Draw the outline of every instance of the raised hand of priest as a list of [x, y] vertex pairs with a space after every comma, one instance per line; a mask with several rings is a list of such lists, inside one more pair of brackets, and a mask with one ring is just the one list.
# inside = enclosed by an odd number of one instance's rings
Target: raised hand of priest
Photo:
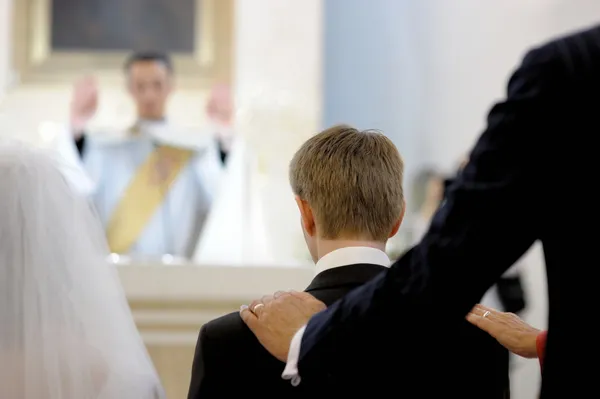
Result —
[[70, 116], [71, 128], [74, 135], [78, 138], [91, 118], [95, 115], [98, 105], [98, 86], [95, 77], [91, 76], [87, 76], [77, 81], [76, 81], [73, 87], [72, 97], [70, 107]]

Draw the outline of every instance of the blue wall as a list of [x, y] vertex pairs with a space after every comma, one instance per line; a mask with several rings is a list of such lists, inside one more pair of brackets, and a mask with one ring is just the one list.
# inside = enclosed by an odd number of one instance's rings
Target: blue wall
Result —
[[419, 125], [423, 112], [420, 102], [419, 78], [424, 59], [419, 50], [420, 33], [424, 27], [418, 20], [419, 11], [416, 0], [324, 0], [324, 31], [323, 128], [338, 123], [348, 123], [362, 129], [375, 128], [384, 131], [396, 144], [405, 160], [408, 176], [419, 167], [419, 139], [420, 131]]

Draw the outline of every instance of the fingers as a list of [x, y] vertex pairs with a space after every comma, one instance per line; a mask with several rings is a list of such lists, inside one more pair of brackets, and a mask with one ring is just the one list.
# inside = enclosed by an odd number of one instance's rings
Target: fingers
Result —
[[286, 291], [278, 291], [273, 295], [274, 299], [278, 299], [278, 298], [286, 295], [290, 295], [290, 293]]
[[475, 313], [470, 313], [466, 316], [466, 320], [472, 324], [478, 327], [483, 329], [483, 325], [489, 324], [489, 320], [487, 320], [487, 318], [482, 317], [482, 316]]
[[497, 332], [497, 326], [493, 321], [486, 317], [483, 317], [473, 313], [469, 313], [466, 317], [466, 320], [483, 331], [484, 331], [494, 337], [496, 336]]
[[310, 294], [306, 292], [300, 292], [292, 291], [291, 290], [290, 295], [304, 302], [308, 302], [312, 305], [317, 308], [326, 308], [326, 305], [321, 301], [316, 298]]
[[249, 307], [243, 304], [240, 308], [240, 316], [246, 325], [254, 332], [255, 332], [257, 327], [258, 327], [258, 318], [254, 313], [250, 311]]
[[261, 313], [265, 305], [262, 301], [263, 300], [255, 300], [248, 306], [248, 310], [252, 313], [258, 318]]
[[472, 310], [471, 312], [481, 315], [485, 314], [485, 312], [490, 312], [490, 314], [498, 311], [494, 310], [496, 309], [490, 308], [481, 304], [477, 304]]
[[262, 299], [259, 301], [265, 305], [266, 305], [275, 299], [273, 295], [266, 295], [260, 298]]
[[467, 321], [476, 326], [477, 326], [479, 317], [475, 314], [470, 312], [465, 317]]
[[477, 304], [466, 316], [466, 320], [477, 327], [495, 337], [500, 329], [502, 328], [502, 317], [503, 313], [480, 304]]
[[290, 304], [301, 310], [305, 311], [307, 308], [307, 306], [313, 308], [317, 307], [316, 304], [320, 302], [310, 294], [305, 292], [298, 292], [293, 290], [288, 292], [286, 296], [281, 296], [279, 300], [285, 300], [289, 304]]
[[260, 298], [262, 299], [252, 301], [252, 302], [249, 307], [248, 307], [251, 312], [258, 317], [261, 315], [265, 307], [266, 306], [275, 299], [274, 295], [266, 295], [262, 297]]
[[310, 294], [306, 292], [300, 292], [292, 290], [288, 292], [291, 295], [299, 299], [306, 300], [316, 300], [316, 298]]
[[311, 295], [305, 292], [299, 292], [291, 290], [289, 291], [278, 291], [271, 295], [266, 295], [257, 300], [252, 301], [246, 308], [251, 313], [258, 318], [260, 317], [264, 310], [266, 308], [276, 300], [282, 300], [286, 299], [287, 303], [295, 304], [298, 308], [302, 307], [301, 302], [313, 302], [320, 305], [323, 304]]
[[494, 320], [499, 318], [503, 313], [496, 310], [492, 308], [490, 308], [480, 304], [477, 304], [471, 311], [470, 313], [485, 319], [492, 319]]

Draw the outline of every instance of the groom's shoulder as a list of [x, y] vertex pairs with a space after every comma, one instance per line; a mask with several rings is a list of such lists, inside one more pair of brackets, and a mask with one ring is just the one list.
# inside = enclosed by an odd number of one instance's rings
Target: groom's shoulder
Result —
[[201, 327], [198, 337], [192, 367], [189, 398], [212, 397], [226, 393], [231, 389], [231, 381], [238, 378], [237, 374], [245, 375], [243, 369], [247, 369], [252, 358], [252, 347], [261, 345], [257, 342], [252, 344], [255, 335], [247, 328], [237, 313], [230, 313], [206, 323]]
[[214, 342], [225, 341], [251, 340], [252, 339], [258, 342], [252, 333], [245, 324], [241, 318], [238, 312], [233, 312], [214, 319], [203, 325], [201, 332], [201, 336]]
[[241, 386], [249, 384], [260, 387], [261, 394], [265, 397], [290, 397], [294, 389], [289, 382], [280, 378], [285, 365], [274, 357], [263, 347], [252, 332], [243, 321], [238, 312], [233, 312], [217, 318], [203, 325], [199, 335], [192, 373], [191, 394], [190, 398], [205, 397], [216, 397], [210, 393], [215, 392], [221, 397], [235, 396]]
[[220, 358], [220, 362], [226, 361], [229, 356], [237, 361], [241, 359], [250, 359], [257, 361], [263, 358], [268, 359], [273, 358], [263, 347], [251, 331], [242, 320], [238, 312], [232, 312], [204, 324], [200, 332], [199, 341], [204, 347], [210, 347], [210, 352], [215, 354]]

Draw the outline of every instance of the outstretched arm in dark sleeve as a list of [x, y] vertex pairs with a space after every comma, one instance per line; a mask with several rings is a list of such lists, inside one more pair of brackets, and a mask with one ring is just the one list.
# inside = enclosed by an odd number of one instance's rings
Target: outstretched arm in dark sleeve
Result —
[[[461, 320], [486, 291], [540, 236], [549, 172], [547, 168], [548, 151], [552, 143], [552, 127], [560, 113], [561, 92], [565, 80], [560, 61], [550, 46], [528, 53], [509, 83], [506, 100], [494, 106], [488, 116], [487, 127], [470, 155], [470, 162], [456, 182], [449, 187], [446, 199], [432, 221], [431, 227], [420, 243], [401, 258], [386, 272], [311, 319], [302, 335], [298, 368], [299, 376], [317, 373], [321, 375], [350, 366], [356, 368], [372, 367], [373, 363], [362, 361], [372, 355], [374, 360], [384, 357], [377, 345], [382, 342], [389, 347], [391, 341], [382, 339], [382, 333], [393, 337], [393, 345], [401, 348], [406, 360], [423, 348], [417, 343], [436, 338], [440, 326]], [[352, 358], [362, 360], [351, 363]]]

